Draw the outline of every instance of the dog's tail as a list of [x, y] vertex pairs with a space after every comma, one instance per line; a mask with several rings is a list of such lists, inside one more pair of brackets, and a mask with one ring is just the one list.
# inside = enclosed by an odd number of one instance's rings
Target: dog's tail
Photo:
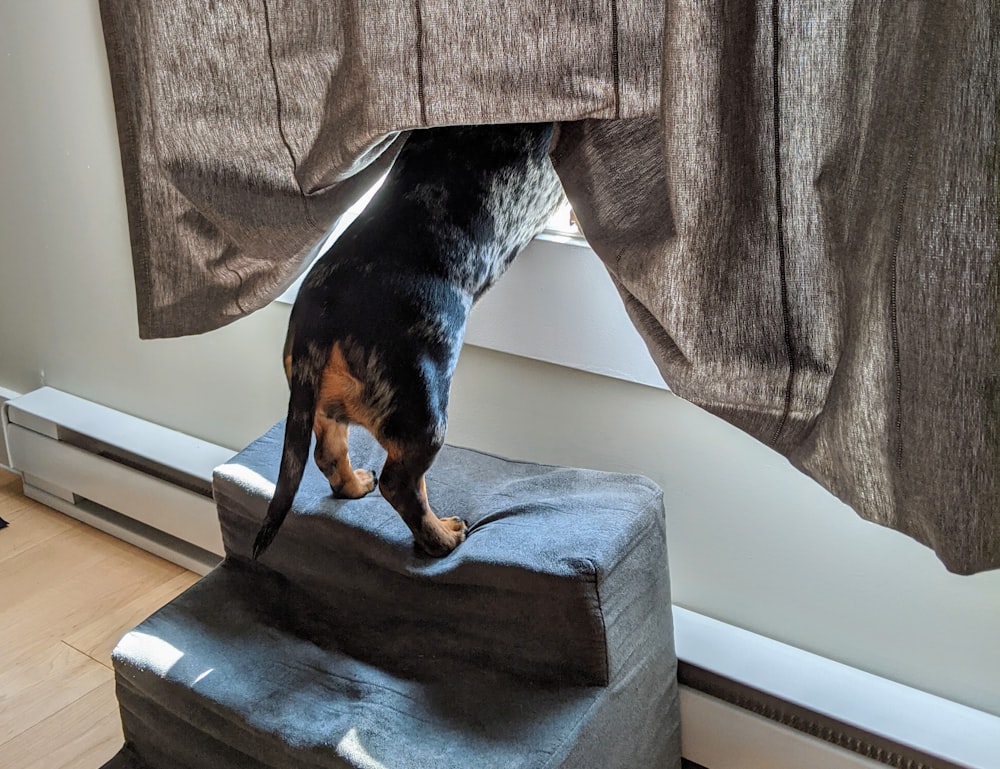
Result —
[[291, 507], [300, 484], [308, 460], [320, 370], [312, 370], [315, 356], [308, 354], [300, 354], [295, 356], [290, 367], [290, 394], [281, 461], [276, 488], [263, 523], [254, 541], [252, 556], [255, 560], [266, 550], [273, 540]]

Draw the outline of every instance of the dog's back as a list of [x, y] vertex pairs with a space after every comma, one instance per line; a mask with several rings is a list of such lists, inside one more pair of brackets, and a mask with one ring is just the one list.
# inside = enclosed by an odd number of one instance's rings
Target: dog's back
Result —
[[268, 546], [290, 507], [307, 460], [311, 429], [317, 433], [316, 459], [336, 495], [359, 497], [375, 487], [374, 473], [351, 468], [346, 446], [347, 424], [360, 423], [377, 438], [389, 454], [378, 484], [412, 530], [418, 545], [435, 556], [449, 552], [465, 534], [460, 522], [442, 522], [430, 515], [422, 478], [444, 440], [450, 385], [472, 304], [502, 275], [515, 255], [546, 223], [562, 199], [561, 188], [548, 159], [552, 124], [434, 128], [412, 133], [373, 201], [308, 273], [293, 309], [286, 348], [286, 366], [291, 390], [282, 462], [275, 495], [254, 547], [255, 557]]

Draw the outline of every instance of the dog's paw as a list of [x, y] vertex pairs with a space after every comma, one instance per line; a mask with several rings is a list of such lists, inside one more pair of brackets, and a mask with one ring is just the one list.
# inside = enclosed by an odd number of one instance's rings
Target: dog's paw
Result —
[[420, 550], [433, 557], [443, 557], [449, 554], [466, 539], [467, 527], [464, 521], [456, 516], [455, 517], [441, 518], [424, 519], [430, 523], [415, 535], [415, 544]]
[[355, 470], [352, 477], [345, 482], [337, 485], [331, 483], [331, 491], [335, 497], [348, 499], [357, 499], [363, 497], [373, 491], [377, 484], [377, 477], [373, 472], [366, 470]]
[[362, 491], [359, 496], [363, 496], [373, 491], [377, 485], [377, 477], [374, 472], [362, 469], [354, 471], [358, 486]]
[[457, 544], [464, 541], [467, 530], [467, 525], [460, 517], [449, 517], [447, 518], [438, 518], [439, 522], [448, 530], [459, 536]]

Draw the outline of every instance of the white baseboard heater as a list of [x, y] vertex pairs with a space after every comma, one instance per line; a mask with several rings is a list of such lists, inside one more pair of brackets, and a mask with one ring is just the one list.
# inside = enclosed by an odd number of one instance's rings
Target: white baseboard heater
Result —
[[833, 769], [891, 767], [903, 769], [1000, 769], [1000, 716], [983, 712], [676, 606], [673, 611], [681, 690], [683, 755], [708, 769]]
[[[1000, 769], [1000, 717], [978, 711], [809, 653], [679, 607], [673, 610], [680, 669], [683, 749], [691, 765], [719, 769], [867, 769], [890, 766], [900, 769]], [[23, 475], [25, 495], [201, 574], [221, 561], [223, 548], [211, 487], [212, 469], [230, 460], [234, 452], [48, 387], [17, 397], [0, 390], [0, 412], [11, 468]]]
[[230, 459], [235, 452], [51, 388], [46, 387], [6, 401], [1, 412], [11, 467], [22, 475], [25, 495], [102, 530], [204, 575], [222, 559], [223, 546], [211, 488], [212, 469]]

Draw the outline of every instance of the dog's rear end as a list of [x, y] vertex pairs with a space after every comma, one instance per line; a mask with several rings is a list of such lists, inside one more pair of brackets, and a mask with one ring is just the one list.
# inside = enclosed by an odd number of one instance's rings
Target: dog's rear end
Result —
[[547, 157], [553, 134], [552, 124], [437, 128], [412, 133], [372, 203], [309, 272], [293, 308], [284, 358], [291, 392], [283, 453], [276, 490], [253, 550], [255, 559], [269, 546], [291, 506], [307, 462], [311, 432], [317, 435], [315, 458], [337, 497], [357, 498], [373, 490], [377, 480], [372, 470], [352, 468], [347, 445], [348, 424], [355, 423], [370, 431], [388, 453], [376, 485], [412, 531], [416, 546], [430, 555], [444, 556], [465, 539], [465, 525], [457, 518], [439, 519], [429, 507], [424, 476], [444, 442], [450, 386], [472, 304], [500, 277], [516, 254], [545, 224], [562, 200], [561, 187]]

